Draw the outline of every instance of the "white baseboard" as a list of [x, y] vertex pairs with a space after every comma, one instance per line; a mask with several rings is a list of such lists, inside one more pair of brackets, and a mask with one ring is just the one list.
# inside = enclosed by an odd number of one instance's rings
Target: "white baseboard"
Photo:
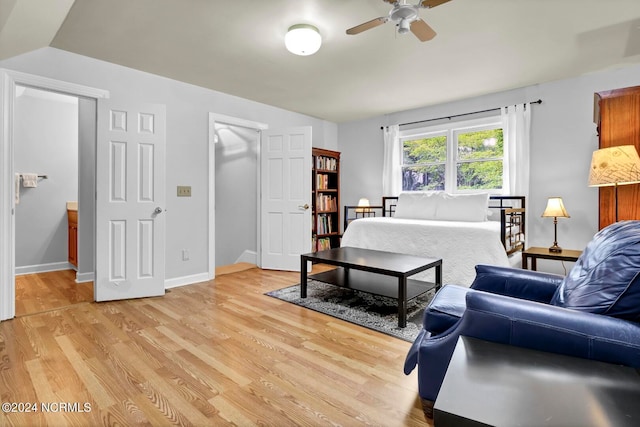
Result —
[[[61, 262], [59, 263], [54, 263], [38, 265], [18, 267], [15, 268], [15, 275], [21, 275], [64, 270], [75, 269], [73, 265], [67, 262]], [[209, 273], [202, 273], [198, 274], [169, 279], [165, 279], [165, 289], [167, 289], [203, 282], [209, 281]], [[96, 278], [94, 272], [89, 272], [87, 273], [76, 273], [76, 283], [81, 283], [93, 281]]]
[[209, 281], [209, 273], [201, 273], [198, 274], [169, 279], [165, 279], [165, 289], [168, 289], [188, 285], [203, 282]]
[[82, 283], [94, 281], [95, 276], [94, 272], [80, 273], [76, 272], [76, 283]]
[[72, 269], [75, 270], [74, 266], [68, 262], [58, 262], [56, 263], [52, 263], [36, 265], [17, 267], [15, 267], [15, 275], [23, 275], [28, 274], [48, 272], [55, 271], [68, 270]]
[[244, 262], [252, 264], [257, 264], [257, 255], [256, 251], [246, 250], [236, 259], [235, 263], [239, 263]]

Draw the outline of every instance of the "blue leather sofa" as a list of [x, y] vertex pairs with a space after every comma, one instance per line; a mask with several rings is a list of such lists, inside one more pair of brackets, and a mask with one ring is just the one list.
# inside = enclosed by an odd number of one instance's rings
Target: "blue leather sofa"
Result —
[[422, 329], [406, 358], [404, 370], [407, 375], [417, 366], [418, 372], [419, 392], [426, 418], [431, 418], [433, 405], [437, 396], [458, 338], [462, 335], [495, 342], [640, 368], [640, 221], [621, 221], [603, 229], [596, 234], [566, 277], [533, 271], [482, 265], [476, 267], [477, 276], [470, 288], [451, 285], [443, 286], [425, 310]]

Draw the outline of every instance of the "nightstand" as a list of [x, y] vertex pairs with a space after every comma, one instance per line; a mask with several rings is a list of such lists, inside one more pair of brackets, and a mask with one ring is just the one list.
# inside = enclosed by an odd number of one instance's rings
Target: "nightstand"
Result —
[[550, 252], [548, 248], [538, 247], [530, 247], [522, 252], [522, 269], [528, 269], [528, 259], [531, 259], [531, 270], [537, 270], [537, 259], [547, 259], [552, 260], [576, 262], [582, 253], [582, 251], [565, 249], [558, 253], [554, 252]]

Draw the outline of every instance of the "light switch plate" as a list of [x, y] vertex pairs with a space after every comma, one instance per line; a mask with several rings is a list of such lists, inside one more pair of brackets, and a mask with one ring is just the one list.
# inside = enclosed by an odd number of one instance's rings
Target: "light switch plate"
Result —
[[177, 186], [177, 196], [180, 197], [191, 197], [191, 186]]

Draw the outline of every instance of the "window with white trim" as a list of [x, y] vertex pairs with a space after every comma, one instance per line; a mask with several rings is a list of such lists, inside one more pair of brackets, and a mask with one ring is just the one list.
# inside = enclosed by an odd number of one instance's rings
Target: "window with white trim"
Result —
[[442, 190], [453, 193], [481, 191], [500, 194], [505, 186], [504, 160], [505, 156], [502, 122], [500, 115], [486, 118], [469, 121], [450, 123], [403, 131], [400, 134], [402, 186], [402, 191], [433, 191]]

